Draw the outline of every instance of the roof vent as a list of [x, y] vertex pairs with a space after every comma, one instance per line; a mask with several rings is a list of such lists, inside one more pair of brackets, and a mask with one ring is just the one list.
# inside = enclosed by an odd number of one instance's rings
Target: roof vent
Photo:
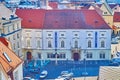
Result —
[[98, 21], [96, 20], [93, 22], [98, 23]]
[[3, 54], [5, 58], [6, 58], [8, 62], [11, 62], [11, 60], [5, 51]]

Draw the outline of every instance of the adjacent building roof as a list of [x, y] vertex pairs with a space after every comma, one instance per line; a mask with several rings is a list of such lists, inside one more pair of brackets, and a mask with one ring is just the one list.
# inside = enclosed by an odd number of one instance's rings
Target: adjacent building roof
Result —
[[[0, 63], [7, 74], [9, 71], [12, 71], [17, 68], [17, 66], [21, 64], [22, 62], [22, 61], [18, 56], [17, 58], [16, 54], [3, 43], [1, 42], [1, 38], [0, 41]], [[7, 43], [6, 41], [5, 43]]]
[[28, 28], [32, 29], [30, 28], [47, 29], [110, 29], [110, 28], [99, 14], [94, 10], [49, 10], [33, 9], [18, 9], [17, 8], [16, 13], [19, 17], [23, 19], [22, 22], [22, 27], [24, 28]]
[[53, 9], [58, 9], [58, 3], [56, 2], [49, 2], [49, 6]]
[[4, 45], [8, 46], [8, 43], [5, 38], [1, 37], [0, 36], [0, 40]]
[[115, 12], [113, 18], [113, 22], [120, 22], [120, 12]]

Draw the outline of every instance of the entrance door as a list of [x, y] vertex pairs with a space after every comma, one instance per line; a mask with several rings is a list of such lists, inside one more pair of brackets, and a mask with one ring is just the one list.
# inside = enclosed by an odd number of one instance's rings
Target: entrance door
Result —
[[31, 52], [28, 51], [27, 54], [27, 60], [31, 60], [32, 58]]
[[80, 57], [79, 54], [80, 53], [74, 53], [73, 57], [74, 59], [74, 61], [78, 61]]

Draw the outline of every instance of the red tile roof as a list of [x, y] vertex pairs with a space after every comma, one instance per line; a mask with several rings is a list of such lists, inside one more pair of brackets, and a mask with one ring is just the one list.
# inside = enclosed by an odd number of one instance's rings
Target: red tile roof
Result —
[[49, 6], [53, 8], [51, 9], [58, 9], [58, 3], [56, 2], [49, 2]]
[[[30, 10], [24, 9], [17, 9], [17, 10], [16, 14], [23, 19], [22, 22], [23, 29], [24, 28], [32, 28], [47, 29], [110, 29], [110, 28], [105, 22], [101, 16], [94, 10], [44, 10], [36, 9], [38, 10], [32, 9], [28, 9]], [[31, 24], [27, 21], [30, 19], [31, 19]], [[35, 24], [38, 23], [40, 24]], [[39, 25], [42, 24], [44, 25]]]
[[113, 18], [113, 22], [120, 22], [120, 12], [115, 12]]
[[43, 27], [43, 23], [45, 14], [45, 10], [39, 9], [18, 9], [17, 8], [16, 13], [21, 19], [22, 17], [22, 27], [27, 28], [42, 28]]
[[0, 36], [0, 40], [4, 45], [8, 46], [8, 43], [5, 38], [1, 37]]
[[105, 28], [109, 29], [109, 27], [105, 22], [101, 16], [97, 14], [98, 13], [94, 10], [53, 10], [49, 11], [46, 11], [46, 14], [44, 24], [44, 29], [103, 29], [101, 28], [105, 29]]

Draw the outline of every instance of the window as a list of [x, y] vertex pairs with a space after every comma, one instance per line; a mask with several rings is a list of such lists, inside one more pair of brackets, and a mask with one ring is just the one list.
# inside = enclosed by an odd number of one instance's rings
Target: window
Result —
[[55, 54], [49, 53], [47, 54], [47, 58], [55, 58]]
[[16, 47], [15, 42], [13, 45], [13, 48], [15, 51]]
[[10, 26], [8, 26], [8, 34], [10, 31]]
[[48, 34], [48, 36], [51, 36], [51, 34]]
[[61, 36], [64, 36], [64, 34], [61, 34]]
[[15, 25], [13, 23], [13, 30], [15, 30]]
[[30, 39], [27, 39], [27, 47], [30, 47]]
[[101, 36], [104, 36], [104, 34], [101, 34]]
[[74, 34], [74, 36], [78, 36], [78, 34]]
[[19, 49], [20, 45], [19, 47], [19, 42], [17, 42], [17, 46]]
[[65, 58], [65, 53], [61, 53], [60, 55], [59, 53], [59, 58]]
[[78, 48], [78, 42], [77, 39], [74, 43], [75, 48]]
[[89, 40], [88, 43], [88, 48], [91, 48], [91, 40]]
[[17, 23], [17, 29], [19, 29], [19, 23]]
[[[51, 53], [47, 53], [47, 58], [56, 58], [56, 54]], [[66, 58], [66, 57], [65, 53], [60, 53], [62, 54], [57, 54], [57, 58], [62, 58], [62, 59]]]
[[15, 40], [15, 35], [13, 35], [13, 40]]
[[61, 48], [62, 48], [66, 47], [64, 45], [64, 41], [62, 39], [61, 44]]
[[107, 12], [104, 12], [104, 14], [107, 14]]
[[89, 36], [91, 36], [90, 32], [88, 35]]
[[50, 39], [48, 42], [48, 48], [51, 48], [52, 46]]
[[37, 40], [37, 47], [40, 48], [40, 40]]
[[19, 38], [19, 34], [17, 32], [17, 38]]
[[41, 53], [38, 53], [38, 58], [41, 59]]
[[18, 72], [17, 70], [14, 74], [14, 80], [18, 80]]
[[87, 53], [86, 57], [87, 55], [87, 58], [92, 58], [92, 53]]
[[105, 59], [105, 53], [100, 53], [100, 56], [99, 54], [100, 59]]
[[105, 46], [105, 42], [103, 41], [101, 41], [101, 47], [104, 48]]

